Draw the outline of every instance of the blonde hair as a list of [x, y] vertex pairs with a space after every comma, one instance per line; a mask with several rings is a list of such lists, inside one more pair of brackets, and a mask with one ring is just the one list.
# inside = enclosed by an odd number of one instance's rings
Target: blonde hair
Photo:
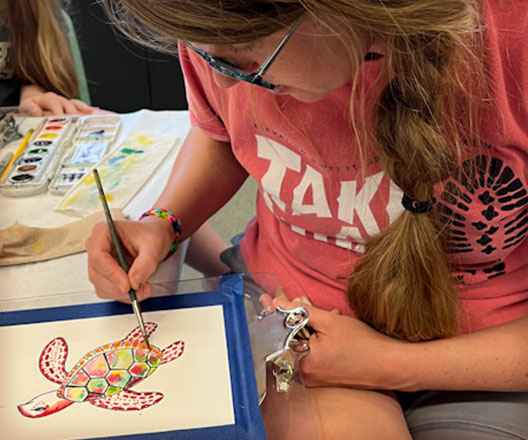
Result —
[[[352, 43], [356, 40], [355, 30], [367, 31], [385, 47], [385, 67], [380, 76], [384, 88], [370, 117], [374, 130], [369, 135], [381, 157], [382, 168], [407, 196], [418, 201], [432, 200], [435, 185], [453, 175], [461, 157], [461, 134], [473, 136], [476, 117], [475, 104], [482, 77], [480, 14], [475, 0], [354, 0], [244, 1], [202, 2], [195, 0], [145, 2], [141, 0], [104, 0], [107, 10], [121, 30], [132, 39], [162, 51], [173, 52], [179, 39], [212, 44], [233, 44], [257, 40], [287, 26], [302, 14], [308, 14]], [[365, 254], [350, 276], [347, 291], [350, 304], [358, 317], [386, 334], [414, 341], [445, 337], [455, 334], [458, 328], [459, 302], [446, 255], [445, 228], [434, 210], [423, 215], [406, 211], [387, 228], [367, 242]], [[351, 60], [356, 62], [359, 54], [351, 53]]]
[[68, 31], [62, 15], [61, 2], [57, 0], [0, 0], [0, 9], [2, 17], [14, 55], [13, 59], [14, 75], [22, 84], [35, 84], [47, 91], [52, 91], [69, 98], [78, 97], [78, 81], [67, 35]]

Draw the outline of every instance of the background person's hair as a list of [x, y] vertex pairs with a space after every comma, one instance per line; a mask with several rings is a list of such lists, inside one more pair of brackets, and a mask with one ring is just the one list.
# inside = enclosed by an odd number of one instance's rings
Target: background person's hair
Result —
[[60, 0], [0, 0], [1, 23], [5, 26], [8, 38], [12, 46], [14, 75], [22, 84], [34, 84], [40, 86], [46, 91], [52, 91], [69, 98], [78, 97], [78, 81], [68, 39], [68, 30], [64, 21], [61, 8], [62, 4]]
[[[370, 136], [381, 159], [383, 170], [413, 200], [424, 201], [432, 199], [434, 186], [453, 174], [460, 160], [462, 140], [459, 135], [473, 137], [476, 118], [475, 103], [480, 92], [479, 83], [482, 79], [481, 31], [480, 16], [475, 0], [332, 0], [266, 1], [228, 0], [221, 2], [190, 0], [171, 0], [147, 2], [143, 0], [102, 0], [113, 21], [129, 38], [161, 51], [175, 52], [178, 40], [215, 44], [232, 44], [254, 41], [288, 26], [305, 13], [344, 39], [351, 49], [351, 62], [358, 63], [360, 54], [354, 53], [355, 30], [370, 32], [385, 47], [385, 68], [380, 77], [384, 88], [370, 117], [372, 132]], [[359, 318], [387, 334], [415, 341], [451, 336], [457, 332], [460, 307], [446, 252], [445, 227], [434, 210], [424, 214], [405, 212], [387, 228], [366, 243], [366, 252], [350, 277], [347, 291], [350, 304]], [[357, 139], [364, 139], [362, 132]], [[456, 111], [463, 106], [464, 112]]]

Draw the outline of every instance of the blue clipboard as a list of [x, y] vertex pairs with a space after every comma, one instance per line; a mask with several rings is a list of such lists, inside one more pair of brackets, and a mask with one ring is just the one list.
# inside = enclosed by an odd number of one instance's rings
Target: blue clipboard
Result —
[[[226, 439], [233, 440], [246, 439], [257, 440], [266, 438], [265, 430], [258, 403], [258, 398], [245, 312], [243, 290], [243, 279], [241, 275], [221, 276], [218, 290], [149, 298], [141, 303], [143, 312], [216, 305], [221, 305], [223, 309], [235, 420], [235, 424], [214, 427], [160, 432], [152, 432], [147, 434], [127, 435], [97, 438], [139, 439], [218, 440]], [[129, 305], [113, 302], [91, 304], [0, 312], [0, 326], [9, 326], [116, 315], [130, 314], [132, 309]]]

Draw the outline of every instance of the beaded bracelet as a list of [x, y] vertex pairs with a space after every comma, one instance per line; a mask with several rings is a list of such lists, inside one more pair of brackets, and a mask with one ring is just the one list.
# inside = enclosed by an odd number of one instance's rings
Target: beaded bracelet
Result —
[[174, 254], [182, 238], [181, 223], [180, 219], [178, 218], [171, 212], [161, 208], [155, 208], [149, 210], [145, 212], [140, 216], [138, 220], [141, 220], [146, 217], [151, 216], [155, 216], [167, 220], [171, 225], [175, 234], [175, 238], [173, 243], [165, 259], [165, 260]]

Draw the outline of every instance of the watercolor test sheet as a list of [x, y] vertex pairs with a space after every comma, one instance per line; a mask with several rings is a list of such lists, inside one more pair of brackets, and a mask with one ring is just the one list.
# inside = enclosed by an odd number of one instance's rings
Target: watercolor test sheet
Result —
[[[207, 292], [151, 299], [143, 303], [144, 319], [150, 335], [151, 351], [147, 350], [129, 305], [108, 303], [4, 313], [0, 314], [0, 351], [9, 354], [9, 362], [0, 362], [0, 421], [2, 428], [2, 439], [46, 439], [129, 438], [184, 439], [265, 438], [258, 406], [245, 320], [238, 305], [229, 304], [233, 295], [217, 292]], [[203, 305], [193, 306], [198, 301]]]
[[[174, 146], [178, 144], [179, 140], [169, 136], [154, 136], [138, 133], [132, 134], [120, 144], [108, 155], [95, 165], [99, 172], [110, 208], [124, 208], [127, 204], [144, 185], [151, 175], [159, 166]], [[93, 213], [101, 209], [97, 187], [92, 172], [85, 175], [80, 181], [67, 192], [57, 206], [56, 211], [77, 216], [85, 216]]]

